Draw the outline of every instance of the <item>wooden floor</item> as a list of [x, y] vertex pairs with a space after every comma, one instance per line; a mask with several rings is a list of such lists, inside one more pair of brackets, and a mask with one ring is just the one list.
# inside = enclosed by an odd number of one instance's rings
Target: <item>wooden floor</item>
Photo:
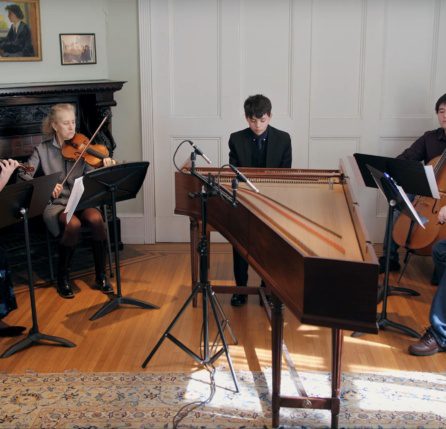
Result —
[[[90, 277], [74, 280], [80, 290], [72, 300], [61, 299], [53, 287], [36, 289], [39, 328], [41, 332], [69, 339], [76, 344], [75, 348], [48, 346], [33, 346], [0, 361], [0, 371], [8, 373], [22, 373], [28, 370], [40, 372], [62, 372], [68, 370], [96, 372], [184, 371], [199, 367], [193, 359], [170, 341], [165, 340], [144, 371], [141, 365], [190, 294], [189, 247], [185, 244], [132, 245], [134, 250], [147, 255], [142, 261], [121, 266], [122, 295], [143, 300], [157, 305], [161, 309], [149, 310], [123, 306], [94, 322], [88, 319], [108, 300], [105, 296], [89, 287]], [[345, 332], [343, 359], [343, 372], [370, 372], [386, 370], [400, 370], [442, 372], [446, 371], [446, 352], [430, 357], [412, 357], [407, 352], [407, 347], [413, 340], [405, 335], [387, 330], [375, 335], [365, 335], [353, 339], [350, 332]], [[235, 369], [258, 371], [271, 365], [271, 338], [269, 324], [256, 296], [250, 296], [248, 304], [241, 308], [230, 307], [230, 295], [220, 295], [218, 299], [238, 340], [238, 344], [233, 344], [227, 331], [230, 353]], [[429, 257], [413, 257], [401, 284], [419, 291], [420, 297], [390, 296], [388, 303], [388, 318], [421, 332], [428, 326], [428, 314], [435, 287], [428, 284], [433, 264]], [[287, 312], [284, 332], [286, 345], [298, 369], [307, 370], [329, 370], [331, 357], [330, 330], [301, 324]], [[188, 306], [172, 332], [183, 342], [198, 353], [200, 339], [202, 315], [201, 307]], [[218, 244], [212, 246], [211, 279], [219, 279], [218, 284], [232, 284], [232, 255], [230, 245]], [[7, 323], [31, 326], [29, 293], [25, 285], [16, 285], [19, 308], [4, 319]], [[18, 341], [20, 338], [0, 338], [0, 353]], [[256, 286], [260, 280], [253, 272], [249, 283]], [[215, 364], [228, 366], [224, 354]], [[396, 276], [390, 278], [395, 285]]]

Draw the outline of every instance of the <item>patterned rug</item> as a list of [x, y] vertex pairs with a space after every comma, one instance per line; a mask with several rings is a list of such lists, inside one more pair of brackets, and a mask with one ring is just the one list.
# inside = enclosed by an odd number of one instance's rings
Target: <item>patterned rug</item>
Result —
[[[210, 393], [209, 372], [202, 370], [192, 374], [162, 373], [86, 373], [0, 375], [0, 428], [172, 428], [174, 419], [184, 404], [206, 400]], [[437, 374], [393, 371], [392, 373], [367, 374], [343, 374], [342, 397], [339, 425], [342, 428], [446, 428], [446, 374]], [[208, 404], [194, 409], [175, 427], [183, 428], [271, 428], [271, 371], [255, 373], [246, 371], [237, 372], [240, 394], [234, 393], [234, 386], [230, 372], [217, 368], [215, 395]], [[330, 424], [330, 412], [323, 410], [302, 410], [281, 408], [281, 428], [327, 428]], [[303, 372], [301, 378], [309, 395], [329, 395], [329, 381], [327, 373]], [[284, 371], [282, 386], [283, 394], [295, 394], [293, 381]]]

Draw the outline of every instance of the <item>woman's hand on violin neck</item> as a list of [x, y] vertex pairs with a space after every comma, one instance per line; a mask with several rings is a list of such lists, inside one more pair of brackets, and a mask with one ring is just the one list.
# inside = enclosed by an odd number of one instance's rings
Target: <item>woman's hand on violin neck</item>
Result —
[[116, 162], [113, 158], [107, 157], [109, 158], [104, 158], [103, 161], [103, 165], [104, 167], [108, 167], [116, 164]]
[[59, 197], [60, 193], [62, 192], [63, 186], [62, 184], [57, 183], [52, 193], [52, 197], [55, 199]]

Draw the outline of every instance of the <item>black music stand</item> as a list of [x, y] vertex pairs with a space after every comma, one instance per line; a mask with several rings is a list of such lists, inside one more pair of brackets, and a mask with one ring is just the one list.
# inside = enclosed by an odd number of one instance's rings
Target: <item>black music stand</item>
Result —
[[127, 304], [146, 309], [158, 309], [158, 306], [137, 299], [124, 297], [122, 296], [121, 285], [118, 230], [117, 225], [116, 204], [117, 202], [135, 198], [143, 183], [149, 166], [149, 162], [133, 162], [97, 169], [88, 173], [83, 176], [84, 191], [76, 209], [78, 210], [93, 207], [105, 205], [110, 205], [112, 209], [112, 217], [114, 233], [115, 257], [116, 283], [117, 293], [92, 316], [89, 320], [96, 320], [114, 310], [121, 304]]
[[[374, 179], [379, 189], [383, 192], [388, 202], [388, 214], [386, 228], [387, 236], [387, 249], [390, 249], [391, 237], [391, 233], [393, 229], [393, 221], [395, 208], [408, 215], [413, 221], [423, 225], [423, 220], [420, 219], [404, 191], [400, 188], [389, 174], [381, 172], [368, 164], [367, 167]], [[383, 300], [381, 313], [377, 321], [378, 326], [383, 329], [389, 327], [396, 329], [416, 338], [422, 337], [417, 332], [410, 328], [398, 323], [392, 321], [387, 318], [387, 302], [389, 286], [389, 274], [390, 252], [386, 252], [386, 265], [383, 289]]]
[[[232, 337], [235, 343], [237, 342], [233, 335], [228, 322], [211, 286], [208, 276], [209, 267], [208, 252], [207, 227], [207, 215], [208, 199], [213, 196], [218, 196], [225, 200], [231, 205], [236, 206], [235, 194], [231, 195], [214, 182], [214, 178], [210, 174], [206, 178], [195, 171], [195, 152], [192, 152], [191, 157], [192, 164], [191, 171], [192, 176], [198, 178], [202, 184], [202, 191], [188, 194], [190, 198], [200, 198], [201, 216], [201, 234], [198, 248], [200, 255], [200, 279], [197, 283], [179, 311], [152, 350], [144, 361], [141, 367], [145, 368], [158, 349], [166, 338], [170, 340], [200, 364], [205, 365], [211, 365], [224, 353], [226, 356], [235, 386], [236, 392], [239, 392], [239, 387], [228, 348], [227, 342], [224, 333], [224, 328], [228, 326]], [[202, 294], [202, 345], [204, 356], [198, 355], [174, 336], [170, 332], [174, 327], [190, 303], [195, 300], [200, 291]], [[209, 337], [209, 303], [211, 308], [218, 333], [211, 347]], [[213, 352], [219, 335], [223, 346], [218, 350]], [[223, 321], [220, 321], [220, 315], [223, 316]]]
[[39, 177], [31, 181], [19, 183], [7, 186], [0, 193], [0, 207], [2, 207], [0, 214], [0, 227], [7, 226], [19, 222], [23, 219], [27, 260], [28, 278], [28, 284], [31, 304], [32, 326], [27, 337], [8, 348], [0, 357], [5, 358], [23, 349], [37, 344], [56, 345], [68, 347], [75, 347], [75, 344], [63, 338], [47, 335], [39, 332], [37, 316], [32, 268], [28, 223], [28, 219], [41, 214], [50, 199], [53, 190], [57, 182], [59, 172], [51, 175]]
[[[405, 160], [366, 154], [355, 153], [354, 156], [364, 182], [367, 187], [379, 188], [368, 166], [372, 167], [378, 171], [387, 173], [395, 182], [402, 186], [405, 192], [409, 194], [438, 198], [438, 188], [434, 176], [429, 181], [424, 164], [420, 161]], [[388, 295], [399, 293], [407, 294], [411, 296], [419, 296], [419, 293], [409, 288], [388, 285]], [[386, 238], [389, 234], [392, 238], [393, 224], [390, 231], [387, 231], [387, 223], [386, 222]], [[387, 253], [389, 253], [391, 237], [389, 243], [386, 242]], [[379, 299], [382, 299], [383, 287], [380, 291]], [[386, 270], [387, 272], [390, 259], [386, 264]], [[396, 206], [394, 211], [399, 209]]]

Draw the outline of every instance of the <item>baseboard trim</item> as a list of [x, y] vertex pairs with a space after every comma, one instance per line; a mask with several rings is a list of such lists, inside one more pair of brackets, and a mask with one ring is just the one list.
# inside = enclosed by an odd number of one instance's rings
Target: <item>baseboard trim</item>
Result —
[[121, 222], [121, 239], [124, 244], [150, 244], [145, 242], [145, 220], [143, 214], [117, 214]]

